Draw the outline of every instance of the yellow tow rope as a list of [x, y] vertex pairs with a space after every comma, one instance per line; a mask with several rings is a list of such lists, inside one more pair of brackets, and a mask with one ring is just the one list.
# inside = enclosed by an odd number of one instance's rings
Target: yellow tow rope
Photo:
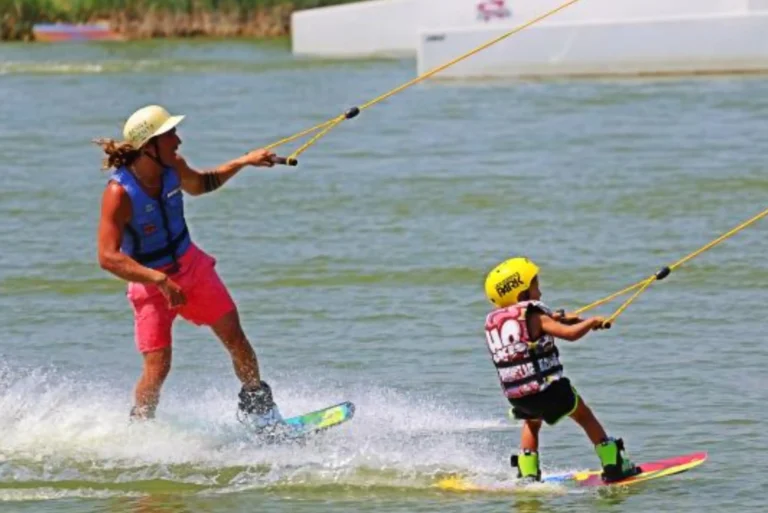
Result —
[[606, 328], [610, 328], [613, 321], [626, 310], [627, 307], [643, 292], [652, 284], [656, 281], [660, 281], [667, 277], [670, 273], [689, 261], [715, 246], [768, 215], [768, 208], [757, 215], [739, 225], [702, 247], [674, 263], [668, 266], [663, 267], [653, 275], [641, 281], [623, 289], [603, 299], [596, 301], [573, 312], [574, 315], [578, 315], [584, 312], [607, 303], [629, 292], [635, 291], [635, 293], [618, 308], [611, 316], [607, 318], [603, 326]]
[[[362, 111], [393, 96], [402, 91], [513, 35], [539, 22], [576, 3], [579, 0], [570, 0], [557, 7], [469, 51], [450, 61], [427, 72], [362, 105], [350, 108], [344, 113], [322, 123], [275, 142], [264, 148], [270, 150], [296, 140], [310, 134], [315, 134], [297, 149], [288, 158], [277, 158], [276, 163], [294, 166], [298, 164], [297, 157], [345, 120], [354, 118]], [[603, 299], [596, 301], [573, 312], [577, 315], [607, 303], [623, 295], [634, 291], [633, 295], [620, 306], [605, 322], [603, 326], [609, 328], [618, 316], [647, 289], [655, 282], [662, 280], [679, 267], [761, 219], [768, 215], [768, 208], [762, 212], [673, 264], [664, 267], [652, 275]]]
[[305, 151], [338, 125], [345, 120], [354, 118], [362, 111], [393, 96], [398, 93], [479, 52], [547, 18], [577, 2], [579, 0], [569, 0], [563, 4], [483, 44], [445, 64], [433, 69], [358, 107], [352, 107], [345, 112], [329, 120], [268, 145], [265, 149], [270, 150], [315, 132], [317, 133], [285, 159], [280, 158], [278, 163], [294, 166], [298, 164], [297, 157]]

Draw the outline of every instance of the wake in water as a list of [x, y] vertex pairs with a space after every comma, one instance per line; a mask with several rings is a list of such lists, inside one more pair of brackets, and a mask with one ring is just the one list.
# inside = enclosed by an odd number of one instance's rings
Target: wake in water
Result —
[[80, 75], [103, 74], [119, 74], [131, 72], [196, 73], [225, 73], [229, 72], [242, 73], [266, 73], [285, 70], [298, 70], [337, 67], [341, 66], [356, 68], [375, 62], [386, 63], [390, 61], [375, 59], [361, 61], [334, 59], [301, 60], [280, 58], [271, 60], [255, 62], [247, 60], [235, 60], [221, 59], [211, 60], [172, 58], [167, 59], [123, 60], [106, 57], [87, 61], [77, 60], [43, 61], [33, 60], [3, 60], [0, 64], [0, 75]]
[[347, 399], [357, 403], [356, 417], [349, 423], [313, 438], [304, 445], [265, 446], [255, 442], [235, 417], [233, 391], [215, 386], [183, 395], [165, 394], [156, 421], [130, 424], [127, 417], [128, 391], [113, 389], [108, 385], [37, 368], [26, 372], [1, 368], [0, 381], [0, 498], [14, 501], [20, 484], [46, 498], [54, 491], [78, 489], [108, 493], [132, 494], [158, 490], [184, 492], [226, 493], [245, 489], [304, 488], [388, 488], [429, 490], [438, 477], [456, 472], [489, 482], [508, 480], [512, 473], [505, 456], [516, 444], [517, 430], [509, 421], [471, 418], [456, 407], [437, 404], [430, 398], [419, 398], [386, 389], [345, 390], [323, 387], [301, 390], [275, 382], [283, 415], [292, 416]]

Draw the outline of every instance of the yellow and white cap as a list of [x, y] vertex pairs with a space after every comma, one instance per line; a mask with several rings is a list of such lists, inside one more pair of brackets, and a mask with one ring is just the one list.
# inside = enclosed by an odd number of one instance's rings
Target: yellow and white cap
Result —
[[174, 128], [184, 119], [185, 115], [177, 115], [173, 116], [163, 107], [156, 105], [149, 105], [138, 110], [131, 115], [126, 122], [123, 129], [124, 140], [132, 145], [134, 148], [139, 149], [152, 138], [167, 132]]

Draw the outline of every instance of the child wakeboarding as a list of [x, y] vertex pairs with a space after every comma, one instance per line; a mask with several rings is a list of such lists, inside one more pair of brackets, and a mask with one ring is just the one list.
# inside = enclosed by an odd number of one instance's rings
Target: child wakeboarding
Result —
[[554, 338], [572, 341], [579, 340], [590, 331], [604, 328], [604, 318], [592, 317], [584, 320], [554, 312], [541, 301], [538, 276], [539, 268], [527, 258], [517, 257], [505, 261], [490, 271], [485, 280], [486, 296], [497, 308], [487, 315], [485, 325], [487, 343], [504, 392], [512, 407], [511, 412], [514, 417], [524, 421], [519, 453], [511, 456], [511, 465], [518, 470], [518, 478], [538, 482], [541, 478], [538, 449], [539, 443], [538, 435], [543, 421], [552, 426], [568, 415], [581, 426], [593, 444], [603, 470], [602, 477], [605, 482], [614, 482], [641, 472], [625, 454], [622, 440], [608, 437], [598, 420], [564, 375]]

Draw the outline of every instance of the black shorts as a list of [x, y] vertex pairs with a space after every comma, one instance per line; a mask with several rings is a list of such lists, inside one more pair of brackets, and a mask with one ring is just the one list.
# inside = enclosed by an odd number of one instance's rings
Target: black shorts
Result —
[[512, 406], [511, 412], [515, 418], [523, 420], [543, 420], [549, 425], [553, 425], [566, 416], [570, 415], [578, 405], [579, 398], [578, 394], [567, 378], [561, 378], [551, 384], [542, 392], [516, 399], [508, 399]]

